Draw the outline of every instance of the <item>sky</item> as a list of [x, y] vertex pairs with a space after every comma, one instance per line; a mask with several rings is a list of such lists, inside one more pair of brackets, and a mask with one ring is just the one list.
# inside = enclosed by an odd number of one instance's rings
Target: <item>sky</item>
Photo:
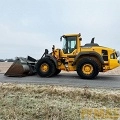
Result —
[[48, 49], [51, 52], [53, 44], [57, 48], [61, 48], [62, 44], [60, 41], [60, 36], [64, 34], [77, 33], [81, 33], [82, 37], [82, 45], [90, 42], [92, 37], [95, 37], [95, 42], [102, 46], [113, 48], [120, 51], [120, 0], [0, 0], [0, 59], [12, 58], [19, 57], [25, 57], [30, 56], [37, 59], [41, 58], [42, 54], [44, 53], [44, 49]]

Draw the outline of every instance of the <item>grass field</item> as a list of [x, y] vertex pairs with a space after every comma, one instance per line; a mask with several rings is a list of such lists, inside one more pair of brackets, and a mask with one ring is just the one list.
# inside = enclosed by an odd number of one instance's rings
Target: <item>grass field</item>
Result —
[[[84, 108], [120, 108], [120, 90], [100, 89], [94, 89], [86, 87], [82, 88], [70, 87], [58, 86], [42, 85], [16, 84], [4, 83], [0, 83], [0, 120], [80, 120], [80, 110]], [[106, 114], [110, 114], [109, 112]]]

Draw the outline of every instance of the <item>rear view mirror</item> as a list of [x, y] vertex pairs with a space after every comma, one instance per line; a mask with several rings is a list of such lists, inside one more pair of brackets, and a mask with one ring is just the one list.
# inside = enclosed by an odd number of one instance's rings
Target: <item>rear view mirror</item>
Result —
[[118, 57], [120, 57], [120, 51], [116, 51], [117, 58]]
[[62, 41], [62, 35], [60, 38], [60, 41]]

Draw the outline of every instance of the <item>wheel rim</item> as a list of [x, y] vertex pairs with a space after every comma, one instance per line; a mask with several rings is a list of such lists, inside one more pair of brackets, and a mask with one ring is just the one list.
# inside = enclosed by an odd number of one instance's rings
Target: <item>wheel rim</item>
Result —
[[47, 63], [43, 63], [40, 67], [40, 70], [43, 72], [47, 72], [49, 69], [49, 65]]
[[90, 64], [86, 64], [82, 67], [82, 71], [83, 73], [88, 75], [92, 73], [93, 71], [93, 66]]

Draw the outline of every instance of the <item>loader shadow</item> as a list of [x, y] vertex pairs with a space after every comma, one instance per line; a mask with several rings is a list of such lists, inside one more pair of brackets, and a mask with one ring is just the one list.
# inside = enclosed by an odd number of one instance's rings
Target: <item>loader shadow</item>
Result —
[[97, 78], [91, 79], [81, 79], [78, 75], [77, 73], [69, 73], [71, 74], [67, 73], [59, 73], [61, 74], [51, 77], [45, 78], [41, 77], [38, 75], [37, 74], [35, 75], [29, 76], [31, 75], [27, 76], [18, 76], [20, 77], [16, 76], [18, 77], [14, 76], [8, 76], [10, 77], [4, 76], [7, 80], [7, 78], [10, 79], [8, 78], [12, 79], [10, 78], [15, 79], [24, 79], [22, 78], [29, 79], [29, 78], [33, 79], [31, 78], [35, 79], [33, 78], [41, 79], [45, 79], [45, 81], [51, 79], [49, 80], [54, 80], [55, 82], [56, 79], [63, 80], [67, 80], [72, 81], [70, 80], [75, 81], [84, 81], [82, 80], [87, 81], [96, 81], [94, 82], [101, 81], [114, 81], [112, 80], [116, 81], [120, 80], [120, 76], [116, 75], [101, 75], [101, 74], [96, 77]]
[[120, 76], [114, 75], [99, 75], [95, 78], [98, 80], [111, 80], [111, 81], [119, 79]]
[[95, 80], [99, 81], [97, 80], [102, 81], [106, 81], [109, 80], [107, 81], [119, 80], [120, 78], [120, 76], [118, 75], [98, 75], [96, 78], [92, 79], [81, 79], [76, 73], [68, 74], [63, 73], [65, 74], [60, 74], [56, 76], [54, 76], [55, 80], [56, 78], [63, 79], [71, 79], [84, 80]]

